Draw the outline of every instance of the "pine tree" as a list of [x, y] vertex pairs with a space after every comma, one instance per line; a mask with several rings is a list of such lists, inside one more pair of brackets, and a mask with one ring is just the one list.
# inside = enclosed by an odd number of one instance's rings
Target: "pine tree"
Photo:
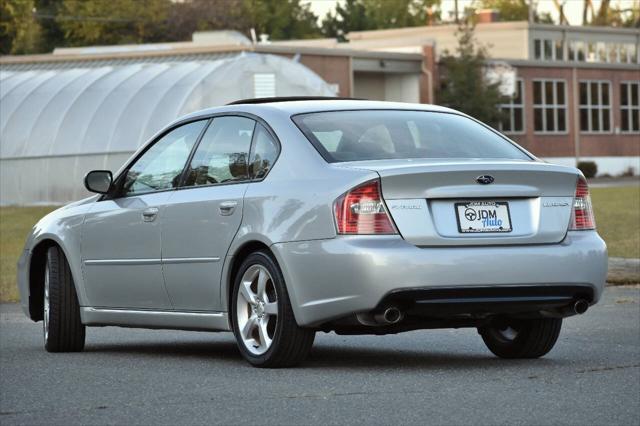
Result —
[[499, 82], [488, 83], [484, 77], [484, 69], [487, 58], [486, 48], [477, 45], [474, 35], [474, 28], [472, 24], [462, 23], [457, 32], [458, 44], [455, 54], [446, 51], [440, 60], [443, 71], [443, 76], [438, 96], [438, 103], [445, 106], [461, 111], [485, 123], [496, 126], [502, 116], [500, 104], [506, 102], [505, 97], [499, 92]]

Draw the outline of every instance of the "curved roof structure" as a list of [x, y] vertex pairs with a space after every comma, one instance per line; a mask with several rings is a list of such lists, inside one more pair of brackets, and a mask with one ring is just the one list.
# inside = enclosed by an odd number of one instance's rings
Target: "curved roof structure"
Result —
[[281, 56], [252, 53], [242, 53], [235, 56], [206, 61], [189, 61], [157, 63], [138, 63], [74, 68], [40, 69], [17, 71], [0, 68], [0, 147], [1, 179], [0, 204], [23, 204], [70, 201], [86, 194], [81, 187], [82, 175], [92, 168], [118, 168], [126, 158], [163, 127], [180, 116], [208, 107], [226, 104], [234, 100], [259, 96], [315, 95], [335, 96], [334, 90], [318, 76], [302, 64]]
[[123, 152], [133, 152], [145, 141], [164, 126], [178, 117], [209, 106], [222, 105], [238, 99], [254, 97], [254, 87], [250, 87], [255, 75], [272, 75], [279, 95], [335, 95], [330, 87], [319, 77], [303, 65], [285, 58], [271, 55], [243, 54], [233, 58], [204, 62], [153, 63], [58, 70], [45, 70], [18, 72], [0, 71], [0, 158], [16, 158]]

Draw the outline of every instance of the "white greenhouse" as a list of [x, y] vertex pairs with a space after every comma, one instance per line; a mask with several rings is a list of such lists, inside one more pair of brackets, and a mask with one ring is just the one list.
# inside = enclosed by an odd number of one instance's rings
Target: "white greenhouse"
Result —
[[117, 170], [127, 158], [155, 133], [171, 121], [190, 112], [244, 98], [278, 96], [335, 95], [335, 89], [302, 64], [282, 56], [253, 53], [241, 53], [208, 60], [197, 58], [158, 62], [126, 61], [111, 63], [73, 63], [51, 67], [0, 67], [0, 205], [58, 204], [81, 198], [87, 194], [82, 184], [83, 175], [91, 169]]

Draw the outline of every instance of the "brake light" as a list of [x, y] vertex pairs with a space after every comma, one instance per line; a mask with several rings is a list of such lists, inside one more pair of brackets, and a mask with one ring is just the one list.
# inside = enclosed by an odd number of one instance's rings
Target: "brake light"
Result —
[[373, 180], [365, 183], [354, 188], [337, 199], [334, 204], [334, 211], [338, 234], [396, 234], [397, 232], [391, 220], [381, 196], [380, 185], [379, 180]]
[[588, 230], [595, 229], [595, 221], [588, 187], [587, 183], [583, 177], [579, 177], [577, 184], [574, 199], [573, 209], [570, 230]]

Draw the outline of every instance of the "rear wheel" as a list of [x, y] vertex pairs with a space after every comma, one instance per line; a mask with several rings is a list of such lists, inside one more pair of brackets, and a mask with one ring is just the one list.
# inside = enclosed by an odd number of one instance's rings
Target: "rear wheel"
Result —
[[83, 350], [85, 341], [85, 327], [80, 320], [80, 309], [70, 269], [62, 250], [57, 246], [49, 248], [45, 265], [44, 290], [43, 332], [45, 349], [49, 352], [78, 352]]
[[516, 320], [507, 321], [498, 325], [480, 328], [479, 331], [488, 349], [497, 356], [503, 358], [538, 358], [548, 353], [554, 346], [559, 336], [563, 319], [547, 318], [542, 319]]
[[310, 352], [315, 336], [315, 331], [299, 327], [296, 322], [280, 269], [270, 254], [265, 251], [258, 251], [247, 257], [240, 267], [236, 276], [232, 295], [231, 312], [231, 319], [234, 333], [240, 350], [245, 359], [255, 366], [272, 368], [293, 366], [304, 360]]

